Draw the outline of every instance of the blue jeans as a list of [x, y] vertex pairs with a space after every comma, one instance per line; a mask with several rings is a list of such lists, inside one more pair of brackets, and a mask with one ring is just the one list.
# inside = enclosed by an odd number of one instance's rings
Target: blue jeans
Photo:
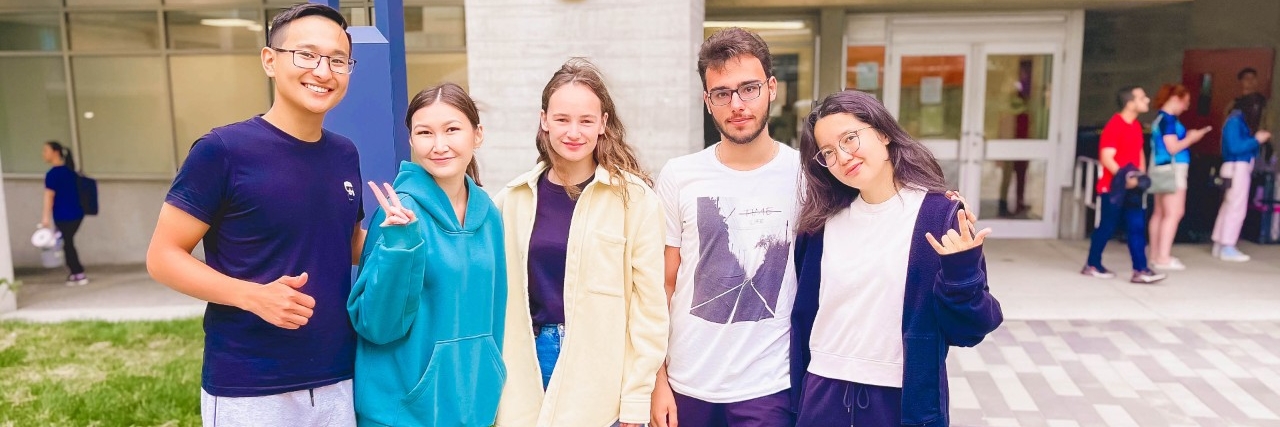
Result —
[[564, 324], [549, 324], [539, 326], [535, 331], [535, 349], [542, 375], [544, 391], [548, 386], [549, 382], [557, 362], [561, 350], [564, 333]]
[[1148, 263], [1145, 253], [1146, 241], [1146, 219], [1144, 210], [1141, 204], [1141, 193], [1126, 194], [1119, 203], [1114, 203], [1110, 193], [1101, 194], [1100, 224], [1092, 235], [1087, 265], [1103, 270], [1101, 259], [1104, 248], [1115, 232], [1117, 227], [1123, 218], [1126, 229], [1128, 245], [1134, 271], [1147, 271]]

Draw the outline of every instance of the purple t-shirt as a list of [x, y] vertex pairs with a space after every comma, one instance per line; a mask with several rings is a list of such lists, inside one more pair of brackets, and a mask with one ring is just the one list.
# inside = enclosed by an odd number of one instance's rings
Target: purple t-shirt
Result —
[[165, 200], [210, 226], [203, 239], [207, 265], [226, 275], [256, 283], [269, 283], [284, 275], [309, 274], [309, 280], [300, 290], [317, 300], [308, 324], [296, 330], [277, 328], [250, 312], [231, 306], [209, 303], [204, 317], [205, 341], [202, 386], [210, 395], [232, 397], [263, 396], [325, 386], [353, 377], [355, 337], [345, 306], [351, 287], [351, 244], [354, 228], [363, 215], [358, 152], [350, 139], [325, 130], [319, 142], [309, 143], [296, 139], [258, 116], [245, 121], [214, 129], [194, 143]]
[[[552, 184], [545, 171], [539, 179], [537, 190], [537, 204], [534, 224], [531, 234], [528, 261], [530, 308], [534, 325], [565, 323], [564, 302], [564, 284], [568, 236], [572, 217], [576, 204], [576, 200], [571, 199], [563, 186]], [[585, 187], [585, 182], [578, 187]]]
[[85, 215], [80, 203], [78, 185], [79, 174], [64, 165], [51, 168], [45, 175], [45, 188], [55, 192], [52, 209], [53, 220], [58, 222], [82, 220]]

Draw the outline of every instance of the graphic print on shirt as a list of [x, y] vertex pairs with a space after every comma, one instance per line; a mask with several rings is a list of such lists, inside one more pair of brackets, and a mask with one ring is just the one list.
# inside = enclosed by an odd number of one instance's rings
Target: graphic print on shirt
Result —
[[707, 321], [722, 324], [757, 321], [774, 318], [791, 247], [790, 218], [786, 210], [771, 206], [765, 201], [720, 197], [698, 197], [697, 202], [697, 221], [701, 251], [694, 275], [694, 294], [690, 313]]

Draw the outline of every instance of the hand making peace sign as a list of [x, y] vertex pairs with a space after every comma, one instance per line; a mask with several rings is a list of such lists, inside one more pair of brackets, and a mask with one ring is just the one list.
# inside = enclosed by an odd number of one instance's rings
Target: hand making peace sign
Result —
[[391, 185], [387, 183], [383, 183], [386, 193], [371, 180], [368, 184], [386, 215], [385, 219], [381, 225], [384, 227], [392, 225], [406, 225], [416, 220], [416, 215], [410, 210], [404, 207], [400, 202], [399, 198]]

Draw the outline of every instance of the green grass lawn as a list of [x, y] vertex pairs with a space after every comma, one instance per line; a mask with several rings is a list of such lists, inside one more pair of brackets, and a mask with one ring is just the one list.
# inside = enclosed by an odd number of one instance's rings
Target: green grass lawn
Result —
[[72, 322], [51, 324], [0, 322], [0, 427], [15, 426], [196, 426], [200, 425], [199, 392], [203, 336], [200, 319], [155, 322]]

